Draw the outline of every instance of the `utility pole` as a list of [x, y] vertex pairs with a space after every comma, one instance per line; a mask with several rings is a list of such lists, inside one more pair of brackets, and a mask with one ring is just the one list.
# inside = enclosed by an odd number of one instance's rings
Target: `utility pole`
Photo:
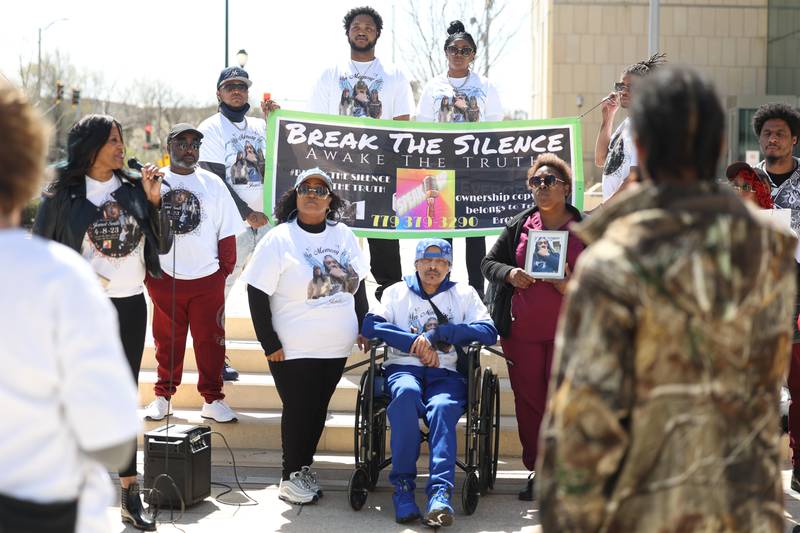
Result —
[[649, 7], [649, 30], [648, 51], [650, 56], [658, 53], [659, 49], [659, 0], [650, 0]]

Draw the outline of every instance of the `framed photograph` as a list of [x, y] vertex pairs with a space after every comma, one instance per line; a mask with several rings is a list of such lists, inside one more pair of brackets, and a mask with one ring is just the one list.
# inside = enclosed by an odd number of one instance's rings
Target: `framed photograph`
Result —
[[526, 254], [525, 270], [535, 278], [550, 279], [563, 279], [565, 275], [566, 254], [568, 231], [553, 231], [529, 230]]

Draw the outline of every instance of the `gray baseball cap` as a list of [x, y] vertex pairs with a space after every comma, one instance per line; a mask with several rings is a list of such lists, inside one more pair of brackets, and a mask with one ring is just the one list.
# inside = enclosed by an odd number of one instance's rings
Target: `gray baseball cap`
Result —
[[332, 178], [328, 174], [318, 167], [313, 167], [315, 168], [308, 169], [299, 174], [296, 180], [294, 185], [294, 189], [296, 189], [305, 181], [313, 177], [318, 177], [324, 180], [328, 188], [333, 192], [333, 185]]

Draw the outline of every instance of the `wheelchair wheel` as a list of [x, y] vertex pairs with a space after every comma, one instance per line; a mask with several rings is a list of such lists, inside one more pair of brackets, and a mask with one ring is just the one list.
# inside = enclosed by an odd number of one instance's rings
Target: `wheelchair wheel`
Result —
[[368, 495], [370, 479], [368, 474], [364, 468], [356, 468], [351, 477], [348, 484], [348, 498], [352, 509], [357, 511], [361, 509], [366, 502]]
[[462, 506], [463, 510], [466, 515], [472, 515], [476, 510], [480, 496], [479, 481], [478, 476], [475, 471], [469, 471], [464, 481], [461, 494], [462, 498]]
[[489, 490], [494, 488], [497, 474], [497, 467], [499, 452], [499, 431], [500, 409], [499, 386], [498, 380], [490, 368], [486, 368], [483, 375], [480, 400], [480, 415], [479, 424], [480, 430], [478, 444], [479, 487], [481, 494], [487, 494]]

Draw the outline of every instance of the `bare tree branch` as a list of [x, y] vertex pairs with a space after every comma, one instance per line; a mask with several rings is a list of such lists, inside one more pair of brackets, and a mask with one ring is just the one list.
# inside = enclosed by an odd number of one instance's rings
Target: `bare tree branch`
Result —
[[442, 44], [446, 38], [449, 22], [456, 19], [462, 20], [468, 32], [472, 34], [479, 49], [473, 69], [488, 77], [492, 63], [497, 60], [508, 44], [521, 27], [521, 23], [513, 23], [507, 9], [512, 0], [461, 0], [455, 3], [445, 0], [438, 2], [431, 2], [427, 0], [407, 0], [406, 14], [410, 23], [411, 33], [408, 43], [401, 50], [414, 80], [421, 84], [446, 70], [447, 62], [442, 49]]

